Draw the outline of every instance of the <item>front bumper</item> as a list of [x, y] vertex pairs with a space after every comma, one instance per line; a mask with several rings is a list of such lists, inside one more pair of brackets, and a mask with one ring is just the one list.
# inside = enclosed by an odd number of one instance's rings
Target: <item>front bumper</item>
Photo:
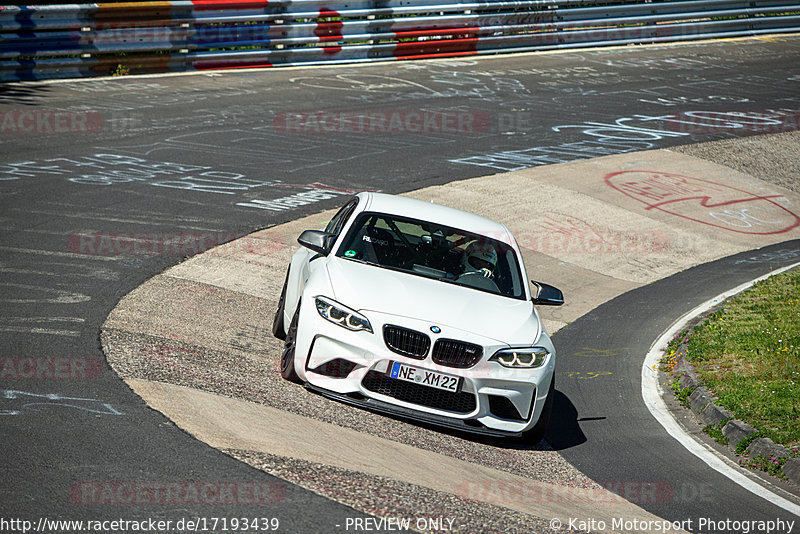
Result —
[[414, 409], [410, 409], [380, 401], [374, 398], [364, 397], [357, 394], [342, 394], [331, 391], [306, 383], [307, 389], [331, 399], [375, 412], [447, 428], [459, 431], [493, 437], [505, 438], [522, 436], [522, 432], [509, 432], [492, 429], [472, 420], [465, 420], [431, 414]]
[[[443, 326], [440, 336], [479, 345], [483, 348], [483, 357], [472, 367], [465, 369], [436, 364], [432, 361], [430, 351], [424, 359], [410, 358], [390, 350], [384, 341], [381, 328], [387, 323], [426, 333], [434, 343], [438, 335], [430, 333], [430, 322], [370, 312], [369, 317], [375, 333], [349, 331], [320, 318], [313, 306], [303, 306], [299, 325], [296, 356], [296, 370], [310, 389], [331, 398], [367, 409], [467, 432], [493, 436], [517, 436], [533, 427], [539, 419], [553, 375], [555, 354], [548, 336], [543, 331], [537, 343], [550, 351], [551, 355], [543, 366], [535, 369], [510, 369], [488, 360], [496, 351], [509, 346], [495, 340]], [[386, 373], [392, 361], [462, 378], [460, 391], [456, 394], [417, 384], [410, 384], [389, 378]]]

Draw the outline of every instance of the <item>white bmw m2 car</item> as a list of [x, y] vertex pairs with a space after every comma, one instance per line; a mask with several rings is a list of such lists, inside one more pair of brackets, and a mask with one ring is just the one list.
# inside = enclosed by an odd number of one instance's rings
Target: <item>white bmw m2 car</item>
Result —
[[544, 435], [552, 405], [556, 353], [534, 305], [563, 305], [563, 293], [550, 285], [534, 282], [529, 286], [518, 245], [506, 225], [456, 209], [392, 195], [361, 192], [340, 209], [323, 231], [307, 230], [297, 240], [302, 246], [292, 257], [273, 323], [273, 335], [285, 341], [280, 364], [283, 378], [303, 382], [309, 389], [331, 398], [382, 413], [484, 435], [520, 437], [531, 443], [538, 443]]

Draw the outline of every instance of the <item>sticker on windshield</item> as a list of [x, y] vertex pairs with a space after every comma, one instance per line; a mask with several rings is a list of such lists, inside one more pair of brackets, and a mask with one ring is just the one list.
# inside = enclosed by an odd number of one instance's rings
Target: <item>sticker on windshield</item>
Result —
[[347, 250], [344, 255], [349, 258], [354, 257], [356, 256], [356, 252], [353, 250]]
[[376, 238], [365, 235], [361, 237], [363, 241], [371, 243], [380, 245], [381, 246], [387, 246], [389, 245], [389, 241]]

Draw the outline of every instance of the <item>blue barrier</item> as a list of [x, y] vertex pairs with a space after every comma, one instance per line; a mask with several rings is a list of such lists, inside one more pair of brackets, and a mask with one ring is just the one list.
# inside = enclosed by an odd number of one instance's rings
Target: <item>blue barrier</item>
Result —
[[591, 0], [541, 0], [457, 2], [442, 0], [178, 0], [170, 1], [27, 6], [0, 6], [0, 80], [5, 81], [107, 75], [115, 71], [135, 73], [378, 61], [645, 43], [797, 32], [800, 28], [800, 2], [779, 0], [691, 0], [656, 2], [647, 1], [602, 3]]

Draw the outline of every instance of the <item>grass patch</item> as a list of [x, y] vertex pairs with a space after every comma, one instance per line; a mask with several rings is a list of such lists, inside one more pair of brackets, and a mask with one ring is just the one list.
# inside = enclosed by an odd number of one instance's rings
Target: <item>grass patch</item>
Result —
[[788, 458], [775, 458], [756, 457], [752, 458], [743, 458], [738, 461], [740, 465], [747, 468], [764, 471], [778, 478], [786, 478], [786, 477], [781, 470]]
[[744, 455], [747, 449], [754, 440], [760, 438], [760, 432], [756, 432], [742, 439], [737, 445], [734, 452], [738, 455]]
[[682, 387], [679, 380], [675, 380], [671, 382], [671, 387], [676, 398], [683, 406], [689, 408], [689, 398], [696, 388], [695, 386], [686, 387]]
[[695, 367], [701, 381], [718, 399], [717, 404], [730, 410], [736, 418], [746, 422], [758, 430], [759, 437], [769, 437], [775, 442], [790, 448], [800, 443], [800, 270], [795, 269], [756, 284], [752, 289], [728, 301], [722, 309], [712, 314], [701, 324], [677, 336], [673, 343], [683, 345], [683, 356]]
[[716, 425], [708, 425], [702, 430], [713, 439], [722, 445], [729, 445], [729, 439], [722, 433], [722, 429], [725, 425], [731, 419], [726, 419]]

